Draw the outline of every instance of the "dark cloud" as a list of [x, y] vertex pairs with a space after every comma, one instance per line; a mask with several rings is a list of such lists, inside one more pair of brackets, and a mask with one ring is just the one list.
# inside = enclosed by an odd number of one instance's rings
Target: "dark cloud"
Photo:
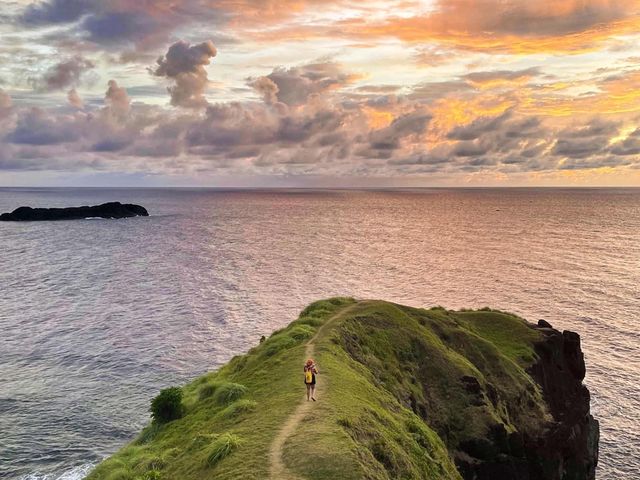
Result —
[[488, 153], [490, 149], [488, 145], [482, 143], [477, 141], [462, 141], [457, 144], [453, 150], [453, 155], [460, 157], [476, 157], [484, 155]]
[[584, 159], [606, 151], [611, 137], [616, 135], [619, 129], [619, 125], [615, 122], [603, 120], [596, 118], [583, 125], [579, 125], [563, 129], [558, 134], [557, 140], [552, 151], [555, 155], [577, 159]]
[[607, 138], [567, 139], [561, 138], [557, 140], [557, 141], [552, 151], [555, 155], [576, 158], [587, 158], [603, 151], [609, 142]]
[[46, 71], [41, 79], [35, 81], [35, 84], [38, 89], [45, 91], [50, 91], [61, 90], [69, 87], [78, 85], [83, 74], [95, 67], [93, 62], [79, 55], [77, 55], [71, 58], [53, 65], [50, 69]]
[[[130, 44], [134, 45], [136, 51], [146, 51], [166, 42], [173, 30], [184, 24], [200, 20], [197, 14], [204, 14], [210, 17], [215, 16], [216, 8], [207, 8], [199, 2], [190, 0], [179, 0], [175, 2], [137, 1], [127, 2], [120, 0], [50, 0], [32, 4], [25, 9], [19, 20], [26, 25], [49, 25], [70, 24], [76, 38], [106, 47], [114, 47]], [[64, 43], [68, 35], [57, 40]]]
[[462, 125], [455, 127], [447, 134], [447, 138], [455, 140], [473, 140], [478, 138], [489, 132], [495, 131], [511, 116], [511, 112], [508, 110], [502, 115], [495, 117], [481, 117], [466, 125]]
[[68, 142], [72, 142], [78, 139], [80, 134], [80, 130], [77, 125], [70, 125], [66, 122], [49, 114], [43, 110], [38, 108], [32, 108], [23, 113], [18, 120], [15, 130], [7, 136], [8, 141], [15, 144], [36, 145], [53, 145]]
[[21, 17], [21, 21], [26, 24], [37, 25], [48, 25], [53, 24], [68, 23], [76, 21], [82, 16], [98, 6], [99, 1], [83, 0], [51, 0], [32, 3], [26, 8]]
[[432, 117], [427, 112], [418, 111], [403, 115], [397, 118], [387, 127], [372, 131], [369, 136], [369, 140], [371, 148], [377, 150], [395, 150], [400, 148], [400, 143], [403, 138], [410, 136], [418, 136], [423, 133]]
[[205, 66], [210, 64], [210, 59], [216, 56], [217, 52], [212, 42], [208, 41], [192, 46], [187, 42], [179, 41], [170, 46], [166, 54], [157, 61], [158, 66], [152, 71], [153, 75], [170, 79], [176, 83], [167, 89], [171, 96], [171, 105], [193, 108], [198, 108], [208, 105], [204, 95], [208, 81], [208, 77]]
[[571, 158], [567, 159], [558, 165], [558, 168], [562, 170], [578, 170], [608, 167], [616, 167], [629, 165], [633, 162], [627, 157], [618, 157], [614, 155], [599, 155], [587, 158]]
[[562, 130], [559, 134], [561, 138], [569, 138], [574, 139], [599, 137], [604, 136], [612, 136], [616, 135], [620, 127], [619, 123], [612, 121], [606, 121], [599, 118], [595, 118], [590, 120], [587, 124], [570, 127]]
[[623, 140], [618, 142], [611, 146], [610, 151], [613, 155], [624, 156], [640, 155], [640, 135], [636, 135], [632, 134], [627, 138]]

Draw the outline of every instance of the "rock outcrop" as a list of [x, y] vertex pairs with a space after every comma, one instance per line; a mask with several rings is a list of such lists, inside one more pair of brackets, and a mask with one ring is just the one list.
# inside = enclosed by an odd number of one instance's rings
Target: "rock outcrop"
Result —
[[41, 221], [64, 220], [70, 220], [90, 218], [98, 218], [115, 219], [149, 215], [146, 209], [140, 205], [132, 204], [122, 204], [119, 202], [110, 202], [101, 205], [64, 208], [33, 208], [24, 206], [16, 209], [10, 213], [3, 213], [0, 217], [0, 221]]
[[583, 479], [588, 480], [595, 479], [595, 470], [598, 460], [599, 424], [590, 413], [590, 392], [582, 382], [586, 372], [583, 354], [581, 348], [579, 335], [575, 332], [567, 331], [560, 332], [552, 328], [538, 327], [546, 338], [535, 346], [539, 360], [527, 371], [542, 388], [544, 397], [553, 417], [553, 421], [548, 424], [548, 430], [533, 444], [526, 445], [531, 451], [530, 456], [536, 458], [538, 476], [530, 478], [573, 480]]

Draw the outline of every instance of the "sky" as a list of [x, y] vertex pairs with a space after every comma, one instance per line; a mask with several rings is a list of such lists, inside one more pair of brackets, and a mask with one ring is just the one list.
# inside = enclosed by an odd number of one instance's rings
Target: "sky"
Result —
[[2, 0], [0, 15], [0, 186], [362, 186], [640, 186], [640, 0], [389, 0], [383, 1], [295, 0]]

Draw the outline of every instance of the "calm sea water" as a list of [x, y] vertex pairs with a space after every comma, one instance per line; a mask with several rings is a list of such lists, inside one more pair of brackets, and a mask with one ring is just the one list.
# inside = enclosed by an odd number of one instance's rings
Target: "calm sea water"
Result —
[[451, 308], [491, 306], [517, 313], [531, 320], [546, 318], [557, 328], [576, 330], [582, 335], [594, 412], [603, 426], [598, 479], [638, 479], [640, 470], [640, 189], [570, 190], [259, 191], [141, 189], [0, 189], [0, 212], [20, 206], [74, 206], [116, 200], [143, 204], [152, 212], [149, 218], [41, 223], [0, 223], [0, 477], [15, 479], [80, 479], [92, 465], [132, 438], [147, 421], [149, 400], [163, 387], [181, 383], [216, 367], [255, 344], [261, 336], [289, 323], [305, 305], [316, 299], [336, 295], [386, 299], [416, 306], [442, 305]]

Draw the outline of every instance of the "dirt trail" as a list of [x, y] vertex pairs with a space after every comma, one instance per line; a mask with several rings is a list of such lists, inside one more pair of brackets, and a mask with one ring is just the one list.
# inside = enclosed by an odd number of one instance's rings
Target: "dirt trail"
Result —
[[[306, 400], [306, 392], [302, 389], [304, 393], [296, 410], [287, 418], [278, 434], [273, 441], [271, 445], [269, 454], [270, 468], [270, 480], [303, 480], [303, 478], [294, 474], [287, 469], [283, 461], [283, 448], [286, 441], [296, 430], [303, 419], [311, 409], [314, 402]], [[315, 342], [323, 331], [332, 324], [337, 317], [343, 314], [354, 305], [344, 308], [342, 308], [332, 316], [320, 327], [316, 333], [307, 343], [305, 349], [305, 359], [315, 357]], [[317, 397], [321, 398], [326, 382], [321, 381], [317, 384], [315, 392]]]

